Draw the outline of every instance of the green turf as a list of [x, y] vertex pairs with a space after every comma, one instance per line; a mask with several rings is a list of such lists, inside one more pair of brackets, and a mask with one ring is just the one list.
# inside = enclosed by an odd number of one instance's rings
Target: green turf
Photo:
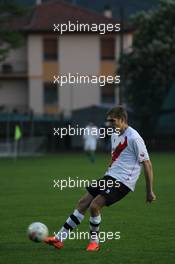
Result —
[[[119, 231], [121, 236], [120, 240], [109, 240], [105, 243], [101, 243], [101, 251], [92, 253], [84, 251], [88, 240], [66, 241], [64, 249], [60, 251], [41, 243], [35, 243], [30, 241], [26, 236], [26, 229], [29, 224], [33, 222], [38, 221], [45, 223], [49, 228], [51, 234], [59, 229], [76, 204], [78, 200], [85, 191], [82, 189], [66, 189], [61, 191], [57, 188], [53, 189], [53, 179], [63, 179], [67, 177], [76, 177], [88, 179], [98, 178], [102, 175], [108, 163], [108, 155], [102, 154], [97, 156], [96, 164], [89, 163], [84, 154], [60, 154], [56, 156], [45, 156], [40, 158], [26, 159], [20, 159], [15, 162], [9, 159], [0, 160], [0, 219], [1, 223], [0, 240], [0, 263], [28, 264], [83, 263], [92, 263], [143, 264], [152, 263], [156, 264], [175, 263], [175, 205], [175, 153], [167, 153], [161, 154], [155, 153], [151, 155], [154, 167], [155, 181], [155, 191], [157, 196], [157, 200], [154, 204], [150, 205], [145, 204], [145, 188], [143, 174], [140, 178], [135, 192], [130, 194], [117, 204], [103, 210], [102, 215], [102, 220], [101, 231], [110, 231], [115, 232]], [[87, 231], [89, 214], [87, 212], [86, 218], [80, 226], [78, 231]]]

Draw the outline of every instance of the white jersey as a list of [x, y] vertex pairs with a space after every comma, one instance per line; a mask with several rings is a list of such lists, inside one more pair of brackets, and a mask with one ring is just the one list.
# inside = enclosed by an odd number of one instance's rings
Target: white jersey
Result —
[[105, 175], [108, 175], [120, 181], [128, 187], [133, 191], [134, 191], [136, 183], [137, 180], [141, 172], [141, 163], [145, 160], [149, 160], [149, 156], [143, 139], [142, 138], [136, 130], [129, 126], [128, 127], [124, 132], [123, 134], [119, 135], [115, 133], [113, 133], [111, 137], [112, 153], [112, 159], [111, 163], [106, 172]]
[[83, 134], [84, 144], [84, 150], [87, 151], [95, 151], [96, 149], [98, 137], [99, 137], [98, 132], [98, 128], [95, 126], [94, 125], [92, 126], [88, 125], [90, 126], [86, 126], [85, 131], [86, 131], [84, 135]]

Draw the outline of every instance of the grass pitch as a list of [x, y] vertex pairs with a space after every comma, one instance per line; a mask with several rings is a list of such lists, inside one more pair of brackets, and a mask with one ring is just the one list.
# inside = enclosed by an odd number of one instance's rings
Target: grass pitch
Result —
[[[151, 155], [153, 164], [155, 179], [154, 184], [157, 197], [157, 201], [151, 205], [145, 203], [145, 186], [143, 174], [141, 175], [136, 187], [135, 193], [131, 193], [122, 200], [109, 208], [103, 208], [102, 217], [101, 231], [120, 232], [121, 239], [117, 240], [109, 240], [101, 244], [101, 250], [98, 252], [86, 252], [85, 250], [88, 240], [67, 240], [65, 243], [65, 248], [59, 251], [42, 243], [35, 243], [29, 240], [26, 236], [26, 230], [29, 224], [36, 221], [43, 222], [48, 226], [50, 233], [56, 232], [65, 221], [76, 205], [78, 200], [85, 192], [84, 188], [67, 189], [61, 190], [54, 187], [54, 180], [77, 177], [80, 179], [92, 179], [102, 177], [109, 160], [109, 155], [101, 154], [97, 154], [97, 159], [95, 165], [89, 162], [84, 154], [61, 154], [54, 156], [46, 156], [38, 158], [19, 159], [15, 162], [9, 159], [0, 160], [0, 219], [1, 223], [0, 240], [0, 263], [15, 264], [33, 264], [78, 263], [95, 263], [140, 264], [152, 263], [157, 264], [174, 263], [175, 257], [175, 209], [175, 153], [155, 153]], [[85, 219], [78, 229], [78, 231], [88, 231], [88, 225], [89, 213], [87, 213]]]

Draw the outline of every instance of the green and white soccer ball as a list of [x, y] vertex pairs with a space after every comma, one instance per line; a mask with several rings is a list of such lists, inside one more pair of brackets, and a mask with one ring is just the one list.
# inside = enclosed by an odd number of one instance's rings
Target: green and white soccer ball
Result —
[[49, 232], [48, 233], [48, 229], [46, 225], [42, 223], [38, 222], [33, 222], [35, 223], [30, 224], [27, 230], [27, 235], [29, 239], [35, 242], [40, 242], [44, 240], [44, 238], [46, 238], [47, 237]]

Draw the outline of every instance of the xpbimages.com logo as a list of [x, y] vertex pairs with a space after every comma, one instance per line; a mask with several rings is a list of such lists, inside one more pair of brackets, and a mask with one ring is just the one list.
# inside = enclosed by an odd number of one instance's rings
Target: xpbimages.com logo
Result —
[[120, 186], [120, 184], [117, 180], [109, 179], [107, 181], [103, 179], [98, 180], [94, 179], [91, 180], [91, 181], [88, 179], [79, 179], [79, 177], [73, 178], [69, 177], [66, 179], [54, 179], [53, 182], [53, 188], [57, 188], [61, 190], [68, 188], [83, 188], [83, 189], [90, 186], [95, 188], [99, 187], [100, 190], [105, 190], [109, 191], [106, 189], [114, 187], [117, 188], [121, 187]]
[[110, 75], [107, 76], [103, 75], [98, 76], [94, 75], [80, 75], [79, 73], [73, 74], [69, 73], [65, 75], [63, 75], [53, 76], [53, 84], [57, 84], [61, 87], [65, 85], [63, 84], [91, 84], [93, 88], [93, 84], [99, 84], [100, 86], [104, 86], [107, 84], [120, 84], [120, 76], [118, 75], [114, 76]]
[[66, 32], [96, 32], [102, 35], [103, 35], [109, 32], [119, 32], [120, 30], [120, 24], [114, 24], [110, 23], [106, 24], [107, 23], [102, 23], [98, 24], [94, 23], [88, 24], [90, 23], [81, 23], [77, 20], [75, 23], [68, 20], [68, 22], [66, 23], [57, 24], [53, 24], [53, 30], [54, 32], [58, 32], [61, 36], [62, 35]]
[[[99, 233], [94, 232], [93, 234], [87, 231], [86, 232], [82, 231], [78, 231], [78, 228], [77, 231], [70, 231], [69, 229], [68, 233], [65, 232], [61, 233], [61, 237], [59, 238], [61, 241], [66, 239], [73, 240], [96, 240], [98, 239], [101, 244], [107, 240], [119, 240], [121, 236], [120, 235], [120, 231], [113, 232], [111, 231], [106, 232], [102, 231], [98, 232]], [[54, 231], [54, 235], [56, 236], [56, 234]]]
[[70, 125], [67, 126], [69, 127], [53, 128], [53, 134], [54, 136], [58, 136], [61, 138], [65, 137], [66, 136], [83, 136], [87, 135], [96, 136], [99, 138], [105, 138], [106, 136], [110, 136], [114, 133], [116, 133], [118, 135], [120, 135], [120, 129], [118, 128], [114, 128], [110, 127], [106, 128], [102, 127], [101, 128], [93, 127], [92, 128], [86, 127], [79, 127], [79, 125], [76, 125], [76, 127], [74, 127]]

